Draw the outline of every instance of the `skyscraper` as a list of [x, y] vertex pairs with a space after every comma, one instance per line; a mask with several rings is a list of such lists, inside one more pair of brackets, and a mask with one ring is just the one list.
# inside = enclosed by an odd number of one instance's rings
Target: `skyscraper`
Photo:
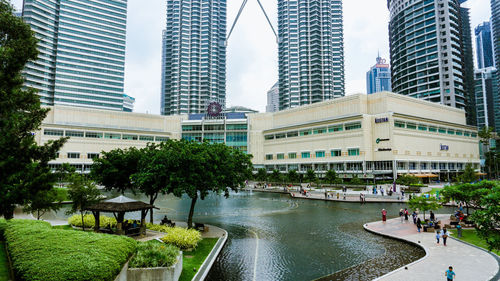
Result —
[[390, 22], [389, 26], [391, 63], [392, 91], [401, 94], [464, 109], [466, 104], [466, 98], [464, 90], [464, 80], [465, 72], [463, 63], [464, 55], [461, 38], [461, 20], [460, 6], [458, 0], [448, 1], [420, 0], [388, 0], [388, 6], [390, 13]]
[[[494, 52], [494, 64], [498, 68], [500, 68], [500, 13], [500, 1], [498, 0], [491, 0], [491, 10], [492, 16], [491, 20], [492, 26], [492, 36]], [[499, 81], [500, 83], [500, 79], [498, 79]]]
[[342, 0], [319, 0], [315, 1], [305, 0], [278, 0], [278, 30], [279, 42], [278, 46], [279, 62], [279, 106], [280, 110], [334, 98], [344, 96], [344, 62], [343, 39], [342, 6]]
[[165, 58], [163, 63], [162, 96], [161, 112], [166, 115], [186, 113], [198, 113], [205, 112], [208, 103], [218, 102], [223, 108], [225, 104], [226, 78], [226, 49], [225, 45], [226, 29], [226, 0], [214, 0], [210, 1], [194, 0], [167, 0], [167, 20], [163, 43], [164, 53]]
[[38, 47], [39, 55], [37, 61], [27, 63], [23, 74], [26, 79], [25, 84], [38, 90], [43, 105], [65, 105], [117, 110], [123, 110], [125, 47], [127, 8], [127, 0], [87, 0], [83, 1], [61, 0], [47, 0], [43, 1], [25, 0], [23, 8], [23, 18], [31, 27], [39, 41]]
[[475, 70], [475, 87], [477, 110], [477, 126], [480, 128], [487, 126], [488, 127], [495, 127], [496, 131], [500, 133], [500, 93], [497, 87], [498, 82], [497, 79], [497, 73], [496, 69], [492, 67], [486, 68]]
[[370, 94], [383, 91], [391, 91], [391, 75], [390, 68], [389, 64], [386, 64], [386, 60], [378, 56], [376, 60], [377, 63], [368, 71], [366, 76], [367, 90], [367, 94]]
[[267, 93], [267, 101], [266, 112], [275, 112], [279, 110], [279, 85], [277, 81], [273, 86]]
[[485, 22], [475, 27], [476, 44], [476, 48], [477, 64], [479, 69], [494, 66], [493, 46], [491, 24], [490, 22]]
[[[475, 103], [474, 68], [473, 56], [472, 37], [472, 33], [470, 21], [469, 8], [460, 7], [460, 14], [459, 21], [461, 30], [460, 34], [460, 38], [461, 46], [463, 53], [463, 58], [462, 62], [464, 77], [463, 76], [464, 82], [465, 105], [467, 124], [474, 126], [476, 125], [476, 107]], [[465, 2], [468, 0], [459, 0], [460, 4]]]

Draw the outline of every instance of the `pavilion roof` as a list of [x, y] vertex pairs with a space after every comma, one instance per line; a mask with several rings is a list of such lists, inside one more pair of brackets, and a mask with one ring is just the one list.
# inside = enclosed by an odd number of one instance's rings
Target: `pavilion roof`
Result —
[[150, 204], [144, 203], [144, 202], [133, 199], [120, 195], [118, 197], [103, 201], [88, 207], [85, 209], [90, 211], [113, 212], [130, 212], [143, 210], [155, 208], [155, 206]]

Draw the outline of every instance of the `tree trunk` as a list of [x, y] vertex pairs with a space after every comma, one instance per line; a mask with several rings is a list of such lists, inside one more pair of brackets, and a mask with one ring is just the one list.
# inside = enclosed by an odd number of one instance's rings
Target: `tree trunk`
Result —
[[7, 207], [5, 211], [4, 209], [3, 215], [4, 219], [8, 220], [13, 218], [14, 212], [14, 207]]
[[[156, 195], [150, 195], [150, 205], [153, 205], [158, 195], [159, 194], [154, 194]], [[150, 218], [150, 222], [151, 224], [155, 223], [152, 221], [154, 220], [153, 217], [153, 208], [149, 210], [150, 214], [149, 212]]]
[[195, 195], [194, 199], [193, 197], [191, 203], [190, 210], [188, 218], [188, 227], [189, 229], [192, 228], [192, 218], [194, 213], [194, 209], [197, 199], [197, 195]]
[[85, 230], [84, 219], [84, 215], [82, 211], [80, 211], [82, 220], [82, 228], [84, 232]]
[[425, 220], [425, 209], [423, 213], [424, 215], [424, 222]]

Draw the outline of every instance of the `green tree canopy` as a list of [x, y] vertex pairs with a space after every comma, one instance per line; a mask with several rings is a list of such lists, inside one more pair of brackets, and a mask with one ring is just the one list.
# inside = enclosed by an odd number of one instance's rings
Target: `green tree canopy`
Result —
[[80, 212], [82, 221], [82, 226], [85, 231], [84, 217], [86, 208], [98, 202], [99, 200], [100, 193], [96, 186], [88, 179], [83, 175], [74, 173], [70, 179], [70, 182], [68, 192], [68, 197], [72, 202], [71, 209], [66, 213], [70, 214], [73, 213]]
[[40, 129], [41, 124], [50, 109], [41, 109], [40, 100], [34, 89], [23, 88], [24, 80], [21, 75], [22, 70], [27, 62], [37, 58], [37, 41], [28, 24], [24, 23], [22, 19], [13, 15], [13, 9], [9, 1], [0, 0], [0, 136], [0, 204], [0, 213], [7, 219], [13, 218], [14, 209], [16, 204], [24, 205], [29, 202], [38, 191], [51, 189], [56, 179], [48, 167], [48, 161], [54, 159], [58, 150], [65, 144], [66, 138], [50, 141], [42, 146], [36, 144], [34, 132]]
[[439, 209], [441, 206], [437, 200], [437, 199], [433, 197], [427, 198], [423, 196], [417, 196], [419, 197], [414, 197], [408, 201], [408, 204], [410, 208], [414, 210], [419, 209], [417, 210], [423, 211], [424, 217], [425, 220], [425, 213], [426, 211], [435, 210]]
[[469, 208], [476, 208], [480, 205], [480, 201], [482, 197], [488, 193], [490, 189], [494, 186], [494, 183], [490, 181], [483, 181], [474, 184], [468, 183], [459, 184], [455, 185], [447, 186], [442, 190], [442, 195], [444, 200], [447, 201], [454, 200], [458, 202], [462, 202], [466, 208], [467, 215], [469, 212]]
[[58, 200], [58, 195], [57, 191], [53, 188], [47, 190], [40, 190], [35, 194], [31, 198], [29, 202], [24, 206], [23, 211], [34, 214], [38, 220], [48, 211], [58, 211], [61, 207], [61, 202], [59, 198]]
[[466, 164], [464, 171], [458, 178], [460, 182], [465, 183], [469, 183], [474, 182], [478, 180], [478, 176], [477, 176], [476, 172], [473, 167], [469, 162], [468, 164]]
[[277, 182], [281, 182], [283, 177], [282, 176], [282, 175], [279, 170], [275, 169], [274, 169], [271, 175], [272, 181]]
[[411, 175], [400, 175], [402, 176], [398, 176], [397, 180], [396, 178], [396, 183], [400, 185], [401, 185], [409, 186], [413, 184], [417, 184], [421, 181], [416, 177]]
[[257, 180], [262, 181], [267, 181], [268, 176], [267, 172], [265, 168], [259, 168], [257, 171], [257, 172], [256, 176]]
[[316, 178], [317, 178], [315, 173], [314, 170], [310, 169], [306, 171], [306, 177], [307, 181], [311, 183], [315, 182]]
[[337, 183], [339, 178], [338, 177], [336, 171], [332, 169], [331, 169], [327, 171], [325, 175], [325, 181], [328, 183], [332, 184]]
[[485, 240], [489, 247], [490, 252], [492, 249], [500, 250], [500, 184], [497, 182], [491, 182], [494, 186], [490, 189], [488, 189], [488, 193], [481, 198], [480, 203], [483, 208], [474, 212], [471, 217], [476, 225], [476, 229], [478, 236]]
[[289, 170], [287, 174], [287, 180], [291, 183], [297, 182], [299, 179], [299, 178], [298, 174], [296, 170]]

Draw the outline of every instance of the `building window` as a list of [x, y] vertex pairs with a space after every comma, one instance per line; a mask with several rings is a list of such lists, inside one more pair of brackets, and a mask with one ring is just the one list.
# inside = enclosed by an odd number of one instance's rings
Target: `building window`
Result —
[[291, 153], [288, 153], [288, 158], [291, 159], [296, 159], [297, 157], [297, 153], [293, 152], [289, 152]]
[[88, 153], [87, 156], [88, 159], [98, 159], [99, 157], [99, 153]]
[[335, 150], [331, 150], [331, 156], [334, 157], [340, 157], [341, 155], [341, 150], [339, 149], [333, 149]]
[[359, 148], [349, 148], [348, 151], [348, 156], [359, 156], [360, 153]]
[[67, 152], [67, 158], [72, 159], [79, 159], [80, 157], [80, 153], [69, 152], [68, 154]]
[[55, 136], [62, 136], [64, 135], [64, 131], [62, 130], [48, 129], [44, 129], [44, 135]]
[[302, 152], [301, 154], [301, 158], [310, 158], [310, 152]]
[[412, 123], [407, 123], [406, 126], [406, 128], [411, 129], [416, 129], [416, 124]]
[[321, 128], [317, 128], [313, 130], [313, 134], [322, 134], [327, 132], [325, 131], [327, 131], [325, 127]]
[[266, 135], [264, 136], [265, 140], [270, 140], [274, 139], [274, 135]]
[[429, 132], [437, 132], [437, 128], [435, 127], [429, 127]]
[[105, 133], [104, 136], [105, 139], [121, 139], [121, 134], [113, 133]]
[[85, 132], [85, 137], [88, 138], [101, 138], [103, 137], [103, 133], [95, 132]]
[[247, 130], [247, 124], [226, 124], [226, 130]]
[[144, 141], [154, 141], [154, 136], [147, 136], [141, 135], [140, 137], [139, 135], [139, 140]]
[[450, 135], [454, 135], [455, 133], [455, 131], [451, 129], [448, 129], [447, 133]]
[[476, 138], [477, 137], [477, 133], [471, 133], [471, 137]]
[[347, 130], [351, 130], [360, 129], [361, 127], [361, 122], [356, 122], [354, 123], [346, 124], [345, 127], [346, 132]]
[[334, 126], [329, 126], [328, 128], [328, 132], [334, 132], [343, 131], [343, 125], [336, 125]]
[[155, 139], [155, 141], [160, 142], [164, 142], [168, 140], [169, 139], [168, 137], [156, 136]]
[[418, 130], [423, 131], [427, 131], [427, 126], [423, 125], [418, 125]]
[[266, 160], [273, 160], [273, 155], [271, 154], [266, 154]]
[[84, 132], [82, 131], [75, 131], [67, 130], [66, 132], [65, 130], [65, 135], [71, 137], [84, 137]]
[[464, 136], [469, 137], [470, 136], [470, 132], [466, 131], [464, 131]]
[[278, 133], [280, 134], [276, 134], [275, 137], [277, 139], [287, 138], [286, 137], [286, 133]]
[[315, 157], [317, 158], [321, 158], [325, 157], [325, 151], [316, 151], [315, 153]]
[[297, 137], [298, 135], [298, 131], [294, 131], [290, 132], [287, 132], [287, 137]]
[[200, 131], [202, 130], [202, 126], [200, 125], [183, 125], [182, 127], [182, 131]]
[[284, 154], [283, 153], [279, 153], [278, 155], [277, 153], [277, 159], [279, 160], [283, 160], [284, 158]]
[[304, 136], [309, 135], [311, 134], [311, 130], [302, 130], [304, 131], [300, 131], [300, 136]]
[[137, 135], [133, 135], [123, 134], [122, 137], [122, 139], [127, 140], [137, 140], [138, 138], [138, 136]]
[[446, 129], [444, 128], [440, 128], [439, 127], [438, 132], [444, 134], [446, 133]]
[[213, 125], [204, 125], [204, 130], [207, 131], [224, 131], [224, 125], [222, 124], [215, 124]]
[[399, 121], [395, 121], [394, 123], [395, 127], [401, 128], [405, 128], [405, 122]]

